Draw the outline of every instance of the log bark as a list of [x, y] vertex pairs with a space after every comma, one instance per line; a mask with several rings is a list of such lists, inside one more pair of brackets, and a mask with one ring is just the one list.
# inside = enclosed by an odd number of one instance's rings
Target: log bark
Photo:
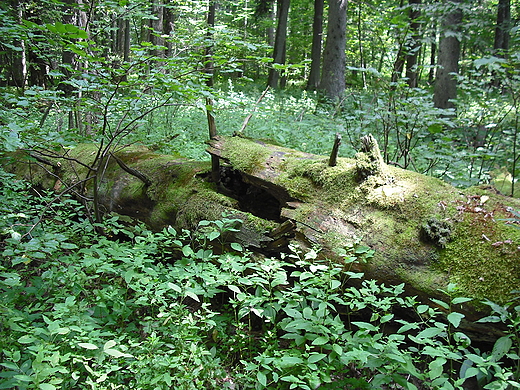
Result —
[[[338, 158], [335, 166], [328, 166], [329, 157], [310, 154], [240, 137], [218, 137], [209, 141], [208, 152], [221, 161], [221, 180], [218, 184], [211, 181], [211, 164], [156, 154], [143, 147], [129, 147], [116, 153], [118, 159], [108, 158], [104, 172], [98, 176], [99, 192], [103, 210], [137, 218], [158, 230], [170, 225], [179, 228], [195, 229], [200, 220], [218, 219], [225, 212], [244, 221], [240, 231], [233, 239], [254, 252], [269, 256], [276, 256], [288, 250], [290, 245], [298, 245], [303, 249], [319, 247], [321, 255], [337, 262], [343, 262], [342, 248], [362, 244], [375, 251], [374, 256], [366, 261], [349, 265], [353, 271], [364, 272], [367, 278], [375, 278], [387, 284], [406, 284], [408, 293], [430, 303], [430, 298], [448, 299], [438, 289], [446, 289], [447, 283], [457, 283], [461, 295], [473, 297], [475, 302], [455, 309], [465, 311], [468, 321], [481, 316], [483, 307], [477, 303], [486, 298], [502, 304], [512, 298], [511, 292], [520, 286], [520, 229], [515, 229], [503, 220], [514, 216], [511, 211], [520, 209], [520, 200], [504, 196], [491, 187], [476, 187], [460, 190], [440, 180], [384, 164], [373, 136], [364, 137], [361, 151], [352, 158]], [[27, 153], [24, 161], [19, 153], [16, 161], [3, 165], [6, 169], [41, 186], [59, 191], [81, 183], [96, 152], [97, 145], [82, 145], [62, 155], [31, 157]], [[88, 198], [93, 190], [90, 181], [83, 196]], [[51, 172], [50, 167], [59, 166], [59, 173]]]

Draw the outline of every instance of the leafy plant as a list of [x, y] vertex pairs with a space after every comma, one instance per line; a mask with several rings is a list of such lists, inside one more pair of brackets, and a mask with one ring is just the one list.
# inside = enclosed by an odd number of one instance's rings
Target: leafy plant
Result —
[[514, 303], [502, 306], [486, 301], [493, 314], [480, 321], [503, 324], [508, 330], [490, 350], [480, 350], [461, 329], [465, 316], [456, 310], [469, 299], [457, 295], [457, 286], [451, 285], [443, 292], [449, 299], [426, 304], [404, 294], [405, 285], [385, 286], [349, 269], [352, 263], [369, 259], [373, 251], [357, 244], [342, 249], [344, 264], [335, 264], [321, 258], [319, 249], [303, 251], [295, 246], [285, 258], [257, 258], [227, 239], [241, 222], [229, 214], [218, 221], [202, 221], [195, 232], [177, 231], [171, 227], [154, 233], [140, 225], [131, 226], [114, 216], [104, 219], [103, 229], [110, 234], [99, 237], [74, 201], [65, 199], [57, 203], [50, 194], [33, 195], [25, 184], [2, 172], [6, 184], [0, 190], [1, 205], [11, 211], [1, 219], [0, 306], [0, 388], [41, 389], [133, 388], [152, 389], [249, 388], [306, 389], [323, 388], [372, 389], [395, 387], [410, 389], [427, 388], [459, 389], [466, 380], [476, 378], [484, 389], [518, 388], [519, 370], [519, 307]]

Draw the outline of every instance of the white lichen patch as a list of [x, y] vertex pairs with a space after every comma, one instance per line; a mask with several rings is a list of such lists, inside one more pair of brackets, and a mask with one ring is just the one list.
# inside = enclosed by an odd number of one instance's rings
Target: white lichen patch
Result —
[[414, 195], [415, 187], [412, 183], [398, 183], [396, 184], [385, 184], [371, 190], [367, 195], [367, 201], [379, 207], [386, 208], [394, 206], [403, 203], [412, 196]]

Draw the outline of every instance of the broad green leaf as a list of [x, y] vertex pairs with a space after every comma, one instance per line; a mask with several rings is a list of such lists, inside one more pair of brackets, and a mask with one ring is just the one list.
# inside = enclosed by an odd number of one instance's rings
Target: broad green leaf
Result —
[[98, 346], [91, 343], [78, 343], [78, 347], [79, 346], [83, 348], [93, 350], [98, 349]]
[[342, 283], [338, 280], [335, 279], [331, 280], [330, 284], [330, 288], [333, 290], [334, 290], [338, 289], [341, 285]]
[[265, 387], [267, 386], [267, 377], [263, 372], [259, 371], [257, 373], [257, 379], [260, 384]]
[[507, 336], [504, 336], [499, 338], [495, 343], [493, 347], [492, 353], [492, 357], [493, 361], [499, 361], [502, 357], [508, 353], [512, 346], [513, 342], [510, 335]]
[[115, 340], [110, 340], [105, 343], [103, 348], [104, 350], [109, 349], [113, 347], [117, 344]]
[[311, 354], [308, 359], [308, 363], [313, 364], [311, 363], [315, 363], [325, 358], [328, 355], [321, 353], [313, 353], [315, 354]]
[[323, 345], [329, 342], [329, 337], [325, 336], [320, 336], [313, 340], [312, 345]]
[[230, 247], [234, 250], [238, 252], [242, 252], [243, 250], [242, 246], [238, 243], [237, 243], [234, 242], [230, 244]]
[[111, 356], [118, 358], [121, 357], [133, 357], [133, 355], [121, 352], [121, 351], [115, 349], [109, 348], [110, 349], [105, 349], [104, 352]]
[[435, 303], [443, 308], [447, 310], [449, 310], [449, 305], [445, 302], [435, 298], [431, 298], [431, 301]]
[[168, 282], [167, 286], [171, 289], [178, 293], [180, 293], [182, 292], [182, 288], [176, 284], [171, 282]]
[[198, 296], [194, 293], [191, 291], [187, 291], [186, 290], [185, 295], [191, 298], [197, 302], [200, 302], [200, 300]]
[[43, 383], [38, 385], [41, 390], [56, 390], [56, 387], [54, 385], [47, 383]]
[[10, 370], [15, 371], [19, 371], [20, 368], [19, 367], [17, 364], [8, 362], [3, 362], [5, 363], [0, 363], [0, 366], [2, 366]]
[[303, 363], [303, 360], [300, 358], [296, 356], [283, 356], [280, 361], [280, 367], [285, 368], [290, 367]]
[[332, 349], [337, 355], [341, 356], [343, 353], [343, 349], [340, 345], [336, 344], [334, 344], [332, 345]]
[[14, 378], [20, 381], [25, 382], [33, 382], [33, 378], [31, 376], [22, 374], [18, 374], [20, 375], [15, 375]]
[[369, 323], [365, 322], [352, 322], [352, 324], [353, 324], [361, 329], [365, 329], [371, 331], [377, 331], [378, 329], [377, 327]]
[[25, 336], [21, 336], [18, 340], [19, 343], [24, 344], [28, 344], [32, 343], [37, 340], [34, 336], [30, 335], [23, 335]]
[[216, 239], [220, 236], [220, 232], [216, 231], [213, 231], [211, 232], [207, 235], [208, 239], [208, 240], [212, 241]]
[[282, 381], [296, 383], [302, 381], [293, 375], [289, 375], [287, 376], [281, 377], [280, 380]]
[[387, 314], [382, 317], [381, 317], [380, 321], [381, 323], [385, 323], [393, 319], [394, 315], [394, 314], [389, 313], [391, 314]]
[[457, 297], [452, 300], [452, 304], [459, 304], [471, 301], [472, 299], [473, 298], [461, 297]]
[[190, 246], [186, 245], [182, 248], [183, 255], [186, 257], [189, 257], [194, 255], [194, 251], [193, 250]]
[[465, 315], [460, 313], [455, 312], [451, 312], [447, 317], [448, 321], [455, 327], [457, 327], [459, 326], [462, 319], [463, 317], [464, 319]]
[[425, 329], [418, 334], [417, 337], [419, 339], [426, 339], [433, 338], [437, 336], [444, 331], [442, 329], [435, 327], [431, 327], [426, 329]]
[[429, 376], [431, 380], [433, 380], [441, 376], [443, 372], [443, 368], [445, 363], [447, 362], [446, 359], [442, 358], [443, 357], [439, 357], [434, 360], [434, 361], [430, 362], [429, 367]]
[[466, 355], [467, 359], [468, 359], [474, 363], [481, 365], [485, 364], [485, 359], [482, 357], [478, 355], [474, 354], [468, 354]]

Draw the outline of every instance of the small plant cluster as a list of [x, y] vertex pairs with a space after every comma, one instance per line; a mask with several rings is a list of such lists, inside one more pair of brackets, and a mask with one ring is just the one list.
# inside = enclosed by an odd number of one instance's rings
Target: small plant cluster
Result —
[[303, 252], [297, 248], [283, 258], [257, 258], [236, 243], [228, 243], [228, 233], [237, 230], [241, 221], [228, 215], [217, 221], [202, 221], [195, 232], [177, 231], [170, 227], [160, 232], [152, 232], [141, 226], [126, 226], [119, 217], [105, 218], [103, 225], [104, 236], [100, 236], [72, 199], [56, 199], [43, 193], [35, 197], [25, 185], [2, 172], [0, 235], [0, 374], [0, 389], [221, 389], [225, 388], [244, 389], [461, 389], [463, 384], [472, 379], [485, 389], [520, 388], [520, 305], [512, 303], [502, 306], [487, 302], [492, 314], [480, 321], [500, 324], [508, 329], [489, 351], [479, 349], [459, 327], [465, 316], [456, 309], [470, 299], [458, 296], [454, 284], [446, 288], [449, 304], [435, 299], [436, 308], [404, 295], [405, 285], [385, 286], [351, 270], [352, 263], [370, 258], [372, 250], [357, 244], [342, 250], [345, 261], [341, 266], [321, 259], [317, 250]]

